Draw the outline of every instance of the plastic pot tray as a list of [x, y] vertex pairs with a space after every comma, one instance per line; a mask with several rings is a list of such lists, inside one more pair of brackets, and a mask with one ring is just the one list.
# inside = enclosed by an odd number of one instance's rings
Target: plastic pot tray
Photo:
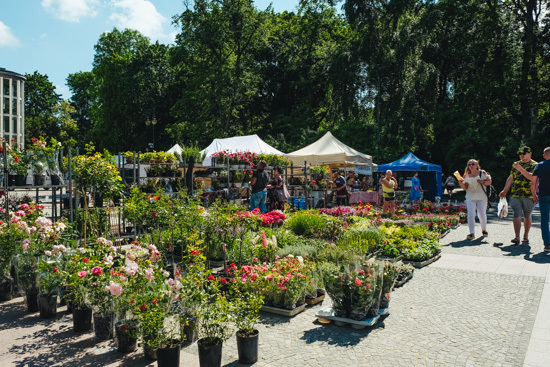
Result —
[[403, 262], [408, 264], [412, 264], [415, 268], [421, 268], [426, 266], [434, 262], [440, 258], [441, 257], [441, 253], [440, 253], [428, 259], [420, 262], [416, 261], [410, 261], [404, 260]]
[[304, 304], [297, 307], [291, 310], [289, 309], [280, 308], [268, 306], [262, 306], [260, 310], [266, 312], [290, 317], [294, 316], [299, 313], [305, 310], [305, 309], [307, 305], [305, 302]]
[[335, 324], [340, 326], [347, 325], [357, 329], [362, 329], [366, 327], [372, 326], [376, 324], [381, 316], [389, 314], [389, 308], [380, 309], [377, 316], [360, 321], [351, 319], [334, 316], [334, 312], [332, 306], [328, 306], [323, 308], [316, 313], [316, 316], [320, 318], [329, 320], [334, 321]]

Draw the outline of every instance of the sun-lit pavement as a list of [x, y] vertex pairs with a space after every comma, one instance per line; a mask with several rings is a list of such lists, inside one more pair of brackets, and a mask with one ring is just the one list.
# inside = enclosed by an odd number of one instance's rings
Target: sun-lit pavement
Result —
[[[292, 318], [263, 313], [259, 324], [260, 336], [259, 360], [254, 366], [548, 366], [550, 333], [550, 254], [543, 253], [537, 211], [529, 244], [518, 246], [510, 245], [513, 235], [511, 216], [500, 221], [491, 210], [487, 238], [479, 237], [473, 241], [465, 241], [468, 230], [466, 225], [462, 225], [442, 239], [443, 253], [441, 259], [427, 267], [416, 270], [412, 279], [392, 294], [390, 315], [374, 327], [360, 330], [316, 322], [315, 314], [323, 305], [314, 306]], [[42, 320], [36, 314], [26, 314], [23, 298], [19, 298], [0, 304], [0, 365], [33, 366], [143, 366], [156, 364], [144, 359], [142, 349], [128, 355], [117, 354], [115, 341], [96, 343], [92, 333], [77, 334], [72, 331], [72, 316], [61, 307], [56, 319]], [[238, 366], [236, 342], [233, 337], [223, 345], [223, 365]], [[181, 366], [198, 366], [197, 347], [194, 343], [182, 348]]]

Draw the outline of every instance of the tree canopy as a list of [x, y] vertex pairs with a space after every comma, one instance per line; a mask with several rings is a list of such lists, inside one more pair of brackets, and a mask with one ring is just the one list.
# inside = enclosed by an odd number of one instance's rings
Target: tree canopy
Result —
[[[479, 158], [483, 166], [502, 179], [509, 171], [509, 164], [519, 144], [528, 144], [537, 152], [549, 143], [549, 23], [546, 0], [473, 0], [468, 2], [449, 0], [345, 0], [301, 0], [297, 12], [275, 13], [271, 8], [257, 9], [251, 0], [197, 0], [184, 3], [184, 10], [172, 18], [178, 32], [174, 45], [155, 44], [137, 31], [114, 29], [101, 35], [95, 47], [95, 53], [92, 71], [71, 74], [68, 79], [78, 128], [77, 145], [82, 146], [89, 141], [113, 151], [146, 149], [154, 131], [144, 121], [156, 117], [155, 149], [166, 149], [177, 142], [205, 147], [214, 138], [256, 133], [282, 151], [292, 151], [312, 142], [329, 130], [348, 145], [373, 156], [377, 164], [392, 161], [411, 151], [426, 160], [443, 165], [445, 173], [461, 168], [469, 158]], [[47, 124], [47, 119], [37, 119], [39, 99], [27, 105], [33, 128]], [[60, 96], [50, 95], [56, 102]]]

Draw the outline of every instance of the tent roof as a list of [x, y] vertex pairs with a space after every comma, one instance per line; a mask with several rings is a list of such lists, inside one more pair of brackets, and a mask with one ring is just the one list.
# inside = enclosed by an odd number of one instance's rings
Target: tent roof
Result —
[[271, 154], [284, 155], [284, 154], [263, 141], [258, 135], [254, 134], [255, 135], [239, 136], [221, 139], [214, 139], [208, 147], [204, 149], [201, 153], [206, 153], [206, 157], [203, 162], [203, 166], [210, 166], [212, 163], [211, 155], [214, 153], [225, 150], [232, 152], [241, 152], [248, 151], [259, 154]]
[[176, 143], [173, 147], [168, 150], [167, 153], [177, 154], [181, 154], [182, 150], [181, 146], [180, 145]]
[[397, 171], [434, 171], [441, 172], [441, 165], [432, 164], [422, 160], [414, 155], [414, 154], [410, 152], [404, 156], [396, 161], [390, 163], [384, 164], [378, 166], [378, 171], [381, 172], [388, 170]]
[[360, 152], [346, 145], [333, 136], [329, 131], [324, 136], [315, 142], [303, 148], [285, 155], [296, 164], [303, 164], [304, 161], [314, 165], [332, 164], [337, 163], [344, 164], [342, 163], [361, 165], [372, 165], [372, 156]]

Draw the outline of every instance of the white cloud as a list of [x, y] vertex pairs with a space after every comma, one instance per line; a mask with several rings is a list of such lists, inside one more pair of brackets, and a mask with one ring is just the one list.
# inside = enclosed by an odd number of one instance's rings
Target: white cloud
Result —
[[96, 7], [99, 5], [98, 0], [44, 0], [40, 3], [44, 9], [54, 15], [54, 17], [62, 20], [75, 23], [79, 22], [82, 17], [95, 17], [97, 13]]
[[114, 13], [109, 18], [116, 23], [117, 28], [125, 28], [137, 30], [154, 41], [155, 40], [163, 39], [167, 37], [163, 30], [163, 24], [169, 20], [160, 14], [152, 3], [147, 0], [116, 0], [112, 3], [118, 11]]
[[1, 21], [0, 22], [0, 47], [3, 46], [17, 46], [19, 45], [19, 41], [17, 37], [13, 34], [10, 28]]

